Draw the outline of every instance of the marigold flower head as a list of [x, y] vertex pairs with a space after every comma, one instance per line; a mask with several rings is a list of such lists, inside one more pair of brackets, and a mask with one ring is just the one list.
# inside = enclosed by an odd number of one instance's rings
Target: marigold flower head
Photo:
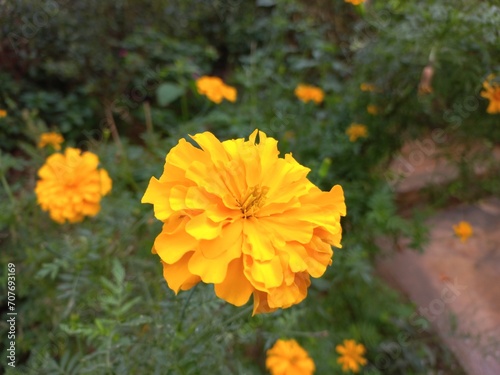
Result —
[[355, 373], [359, 372], [361, 366], [366, 365], [367, 361], [363, 356], [364, 356], [366, 349], [362, 344], [357, 344], [355, 340], [344, 340], [342, 345], [337, 345], [336, 350], [341, 356], [336, 360], [338, 364], [342, 365], [342, 371], [346, 372], [351, 371]]
[[52, 219], [61, 224], [67, 221], [73, 223], [82, 221], [85, 216], [95, 216], [100, 210], [100, 199], [111, 190], [112, 182], [106, 170], [97, 168], [99, 163], [98, 155], [73, 148], [67, 148], [64, 153], [56, 153], [48, 157], [45, 163], [37, 173], [40, 178], [37, 182], [35, 190], [38, 203], [44, 211], [48, 211]]
[[0, 109], [0, 118], [3, 118], [7, 116], [7, 111], [3, 109]]
[[267, 351], [266, 367], [272, 375], [309, 375], [314, 373], [315, 369], [314, 361], [310, 358], [308, 354], [294, 339], [290, 340], [277, 340], [273, 347]]
[[43, 148], [47, 146], [47, 145], [51, 145], [55, 150], [61, 150], [61, 145], [64, 141], [64, 139], [61, 134], [54, 132], [49, 132], [45, 133], [42, 133], [39, 140], [38, 144], [38, 148]]
[[361, 91], [366, 92], [372, 92], [376, 91], [376, 88], [374, 84], [366, 83], [361, 83], [360, 88]]
[[377, 115], [379, 113], [379, 109], [378, 106], [371, 104], [367, 106], [367, 112], [372, 115]]
[[340, 217], [346, 214], [343, 191], [337, 184], [328, 192], [323, 192], [307, 179], [309, 169], [301, 165], [289, 153], [280, 159], [276, 140], [256, 129], [247, 141], [243, 138], [221, 142], [209, 131], [190, 137], [198, 144], [199, 148], [183, 139], [168, 153], [162, 176], [158, 179], [152, 177], [141, 202], [153, 204], [156, 218], [164, 222], [162, 231], [155, 240], [152, 252], [158, 254], [163, 264], [163, 274], [170, 288], [176, 292], [189, 289], [201, 281], [215, 285], [215, 292], [218, 297], [237, 306], [244, 305], [253, 294], [254, 314], [273, 311], [278, 308], [287, 308], [302, 301], [306, 297], [311, 277], [321, 277], [331, 262], [333, 252], [331, 246], [340, 247], [341, 235]]
[[350, 3], [354, 5], [359, 5], [365, 2], [367, 0], [345, 0], [346, 3]]
[[220, 104], [224, 98], [225, 99], [231, 102], [235, 102], [237, 98], [237, 91], [234, 87], [227, 85], [223, 82], [221, 78], [212, 76], [203, 76], [196, 80], [196, 86], [199, 94], [207, 96], [209, 100], [215, 103]]
[[453, 226], [454, 231], [456, 236], [459, 237], [462, 242], [466, 242], [469, 237], [473, 235], [473, 229], [471, 225], [466, 221], [461, 221], [457, 224]]
[[484, 91], [481, 92], [481, 96], [489, 100], [489, 104], [487, 108], [487, 113], [492, 114], [496, 114], [500, 113], [500, 83], [495, 81], [495, 75], [489, 75], [483, 83], [483, 87]]
[[320, 104], [324, 99], [324, 93], [322, 89], [318, 87], [303, 84], [299, 84], [294, 91], [297, 98], [305, 103], [313, 100], [316, 104]]
[[353, 123], [347, 128], [346, 133], [349, 137], [349, 141], [353, 142], [357, 141], [358, 138], [362, 137], [366, 138], [368, 135], [368, 131], [366, 126], [365, 125]]

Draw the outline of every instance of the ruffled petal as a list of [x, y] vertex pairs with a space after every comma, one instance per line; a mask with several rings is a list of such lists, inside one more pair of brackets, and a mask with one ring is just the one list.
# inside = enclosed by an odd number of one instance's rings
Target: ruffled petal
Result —
[[228, 265], [226, 277], [222, 282], [215, 284], [215, 292], [218, 297], [236, 306], [241, 306], [247, 303], [254, 289], [252, 285], [244, 275], [243, 270], [243, 263], [240, 257], [234, 260]]
[[179, 261], [171, 265], [164, 262], [162, 262], [163, 266], [163, 275], [168, 284], [169, 288], [173, 290], [177, 294], [181, 290], [187, 290], [197, 284], [201, 280], [199, 276], [190, 273], [188, 267], [188, 263], [190, 259], [194, 252], [190, 252], [185, 254]]

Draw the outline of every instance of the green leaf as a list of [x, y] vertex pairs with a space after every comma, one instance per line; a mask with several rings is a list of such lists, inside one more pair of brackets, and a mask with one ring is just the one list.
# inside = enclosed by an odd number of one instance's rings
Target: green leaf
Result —
[[163, 83], [158, 87], [156, 92], [157, 96], [158, 104], [161, 106], [166, 106], [174, 101], [184, 94], [184, 88], [178, 85], [170, 83]]
[[125, 278], [125, 270], [121, 263], [120, 264], [119, 260], [114, 260], [113, 264], [112, 273], [114, 277], [117, 284], [122, 284]]

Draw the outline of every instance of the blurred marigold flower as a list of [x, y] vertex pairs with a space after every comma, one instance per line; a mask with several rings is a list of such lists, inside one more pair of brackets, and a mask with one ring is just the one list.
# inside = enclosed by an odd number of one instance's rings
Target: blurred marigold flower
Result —
[[49, 132], [45, 133], [42, 133], [39, 140], [38, 144], [38, 148], [43, 148], [47, 146], [47, 145], [51, 145], [55, 150], [61, 150], [61, 145], [64, 141], [64, 139], [61, 134], [54, 132]]
[[377, 115], [379, 113], [379, 109], [378, 106], [371, 104], [367, 106], [367, 112], [372, 115]]
[[164, 222], [162, 231], [155, 240], [152, 252], [158, 254], [163, 264], [163, 274], [170, 288], [176, 293], [189, 289], [201, 281], [214, 284], [216, 296], [236, 306], [243, 306], [253, 293], [254, 314], [273, 311], [278, 308], [287, 308], [302, 301], [306, 297], [311, 277], [320, 277], [331, 263], [333, 252], [331, 246], [341, 247], [342, 231], [339, 218], [346, 215], [343, 190], [338, 184], [328, 192], [323, 192], [307, 179], [309, 169], [301, 165], [289, 153], [280, 159], [276, 140], [255, 129], [247, 142], [243, 138], [221, 142], [209, 131], [191, 136], [199, 148], [183, 139], [167, 154], [162, 176], [158, 179], [152, 177], [141, 203], [153, 203], [156, 218]]
[[427, 95], [433, 93], [433, 89], [432, 86], [423, 85], [419, 85], [418, 92], [419, 95], [424, 96], [422, 95]]
[[112, 182], [106, 170], [97, 168], [99, 163], [98, 156], [90, 152], [82, 152], [78, 149], [72, 148], [67, 148], [64, 154], [56, 153], [48, 157], [45, 163], [38, 172], [39, 179], [35, 188], [38, 203], [44, 211], [48, 211], [52, 219], [61, 224], [67, 221], [74, 223], [82, 221], [85, 216], [95, 216], [100, 210], [100, 199], [111, 190]]
[[292, 130], [288, 130], [284, 132], [284, 139], [287, 140], [292, 140], [296, 138], [296, 135], [294, 131]]
[[366, 138], [368, 135], [368, 131], [366, 126], [365, 125], [353, 123], [347, 128], [346, 133], [349, 137], [349, 141], [353, 142], [357, 141], [358, 138], [362, 137]]
[[324, 99], [324, 93], [322, 89], [318, 87], [303, 84], [299, 84], [294, 91], [297, 98], [305, 103], [313, 100], [316, 104], [320, 104]]
[[434, 73], [434, 69], [433, 65], [428, 65], [423, 69], [420, 82], [418, 88], [418, 94], [421, 95], [425, 95], [429, 94], [433, 92], [432, 83], [432, 81]]
[[500, 113], [500, 82], [491, 82], [495, 79], [495, 75], [491, 74], [487, 78], [483, 83], [483, 89], [486, 90], [481, 92], [481, 96], [488, 99], [490, 101], [487, 109], [487, 113], [491, 114], [495, 114]]
[[351, 371], [355, 373], [359, 372], [360, 368], [361, 367], [367, 364], [367, 360], [363, 357], [366, 350], [362, 344], [357, 344], [355, 340], [344, 340], [342, 345], [336, 345], [336, 351], [341, 355], [337, 360], [338, 364], [342, 365], [342, 371], [346, 372]]
[[207, 76], [203, 76], [196, 80], [196, 86], [199, 94], [207, 96], [209, 100], [215, 103], [220, 104], [224, 98], [225, 99], [231, 102], [235, 102], [237, 98], [237, 91], [234, 87], [226, 85], [219, 77]]
[[7, 116], [7, 111], [3, 109], [0, 109], [0, 118], [3, 118]]
[[466, 242], [466, 241], [473, 233], [473, 229], [471, 225], [467, 222], [465, 221], [461, 221], [457, 224], [452, 226], [456, 236], [459, 237], [462, 242]]
[[372, 92], [376, 91], [376, 89], [375, 85], [368, 83], [361, 83], [360, 88], [361, 91], [366, 92]]
[[273, 347], [267, 351], [266, 367], [272, 375], [289, 375], [293, 374], [300, 375], [309, 375], [314, 373], [315, 369], [314, 361], [310, 358], [308, 354], [295, 340], [291, 339], [292, 340], [277, 340]]
[[442, 273], [441, 275], [440, 273], [440, 281], [444, 283], [444, 282], [448, 282], [452, 281], [450, 277], [446, 274]]
[[367, 0], [345, 0], [346, 3], [350, 3], [354, 5], [359, 5], [365, 2]]

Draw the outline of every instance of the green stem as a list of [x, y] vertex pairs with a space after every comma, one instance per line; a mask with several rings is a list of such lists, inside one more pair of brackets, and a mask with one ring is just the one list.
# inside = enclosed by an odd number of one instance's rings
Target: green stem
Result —
[[125, 177], [127, 181], [134, 190], [136, 192], [140, 192], [140, 189], [133, 177], [132, 169], [131, 169], [128, 158], [128, 154], [126, 152], [125, 147], [121, 144], [120, 151], [121, 155], [120, 156], [125, 174]]
[[[241, 317], [246, 316], [253, 310], [253, 305], [250, 305], [245, 308], [244, 308], [238, 313], [229, 318], [224, 322], [226, 327], [228, 327], [231, 323], [240, 319]], [[198, 342], [203, 342], [207, 336], [209, 336], [213, 335], [213, 326], [209, 326], [208, 329], [199, 336]]]
[[226, 324], [232, 323], [232, 322], [237, 320], [241, 318], [240, 317], [247, 315], [248, 315], [249, 312], [253, 310], [253, 305], [250, 305], [245, 308], [242, 309], [238, 314], [234, 315], [230, 318], [226, 320]]
[[114, 335], [110, 334], [107, 341], [106, 356], [106, 360], [105, 358], [107, 369], [111, 371], [112, 367], [111, 358], [110, 360], [111, 354], [112, 340], [113, 336]]
[[182, 325], [184, 320], [187, 307], [191, 299], [198, 284], [196, 284], [190, 291], [190, 292], [183, 306], [180, 317], [179, 322], [177, 328], [177, 332], [181, 332], [182, 328]]
[[146, 128], [147, 133], [150, 137], [153, 133], [153, 127], [151, 111], [151, 107], [149, 102], [147, 101], [145, 102], [144, 102], [143, 106], [145, 118]]
[[5, 180], [5, 175], [2, 175], [1, 180], [3, 187], [4, 188], [9, 199], [14, 206], [16, 202], [13, 195], [9, 185], [6, 179]]

